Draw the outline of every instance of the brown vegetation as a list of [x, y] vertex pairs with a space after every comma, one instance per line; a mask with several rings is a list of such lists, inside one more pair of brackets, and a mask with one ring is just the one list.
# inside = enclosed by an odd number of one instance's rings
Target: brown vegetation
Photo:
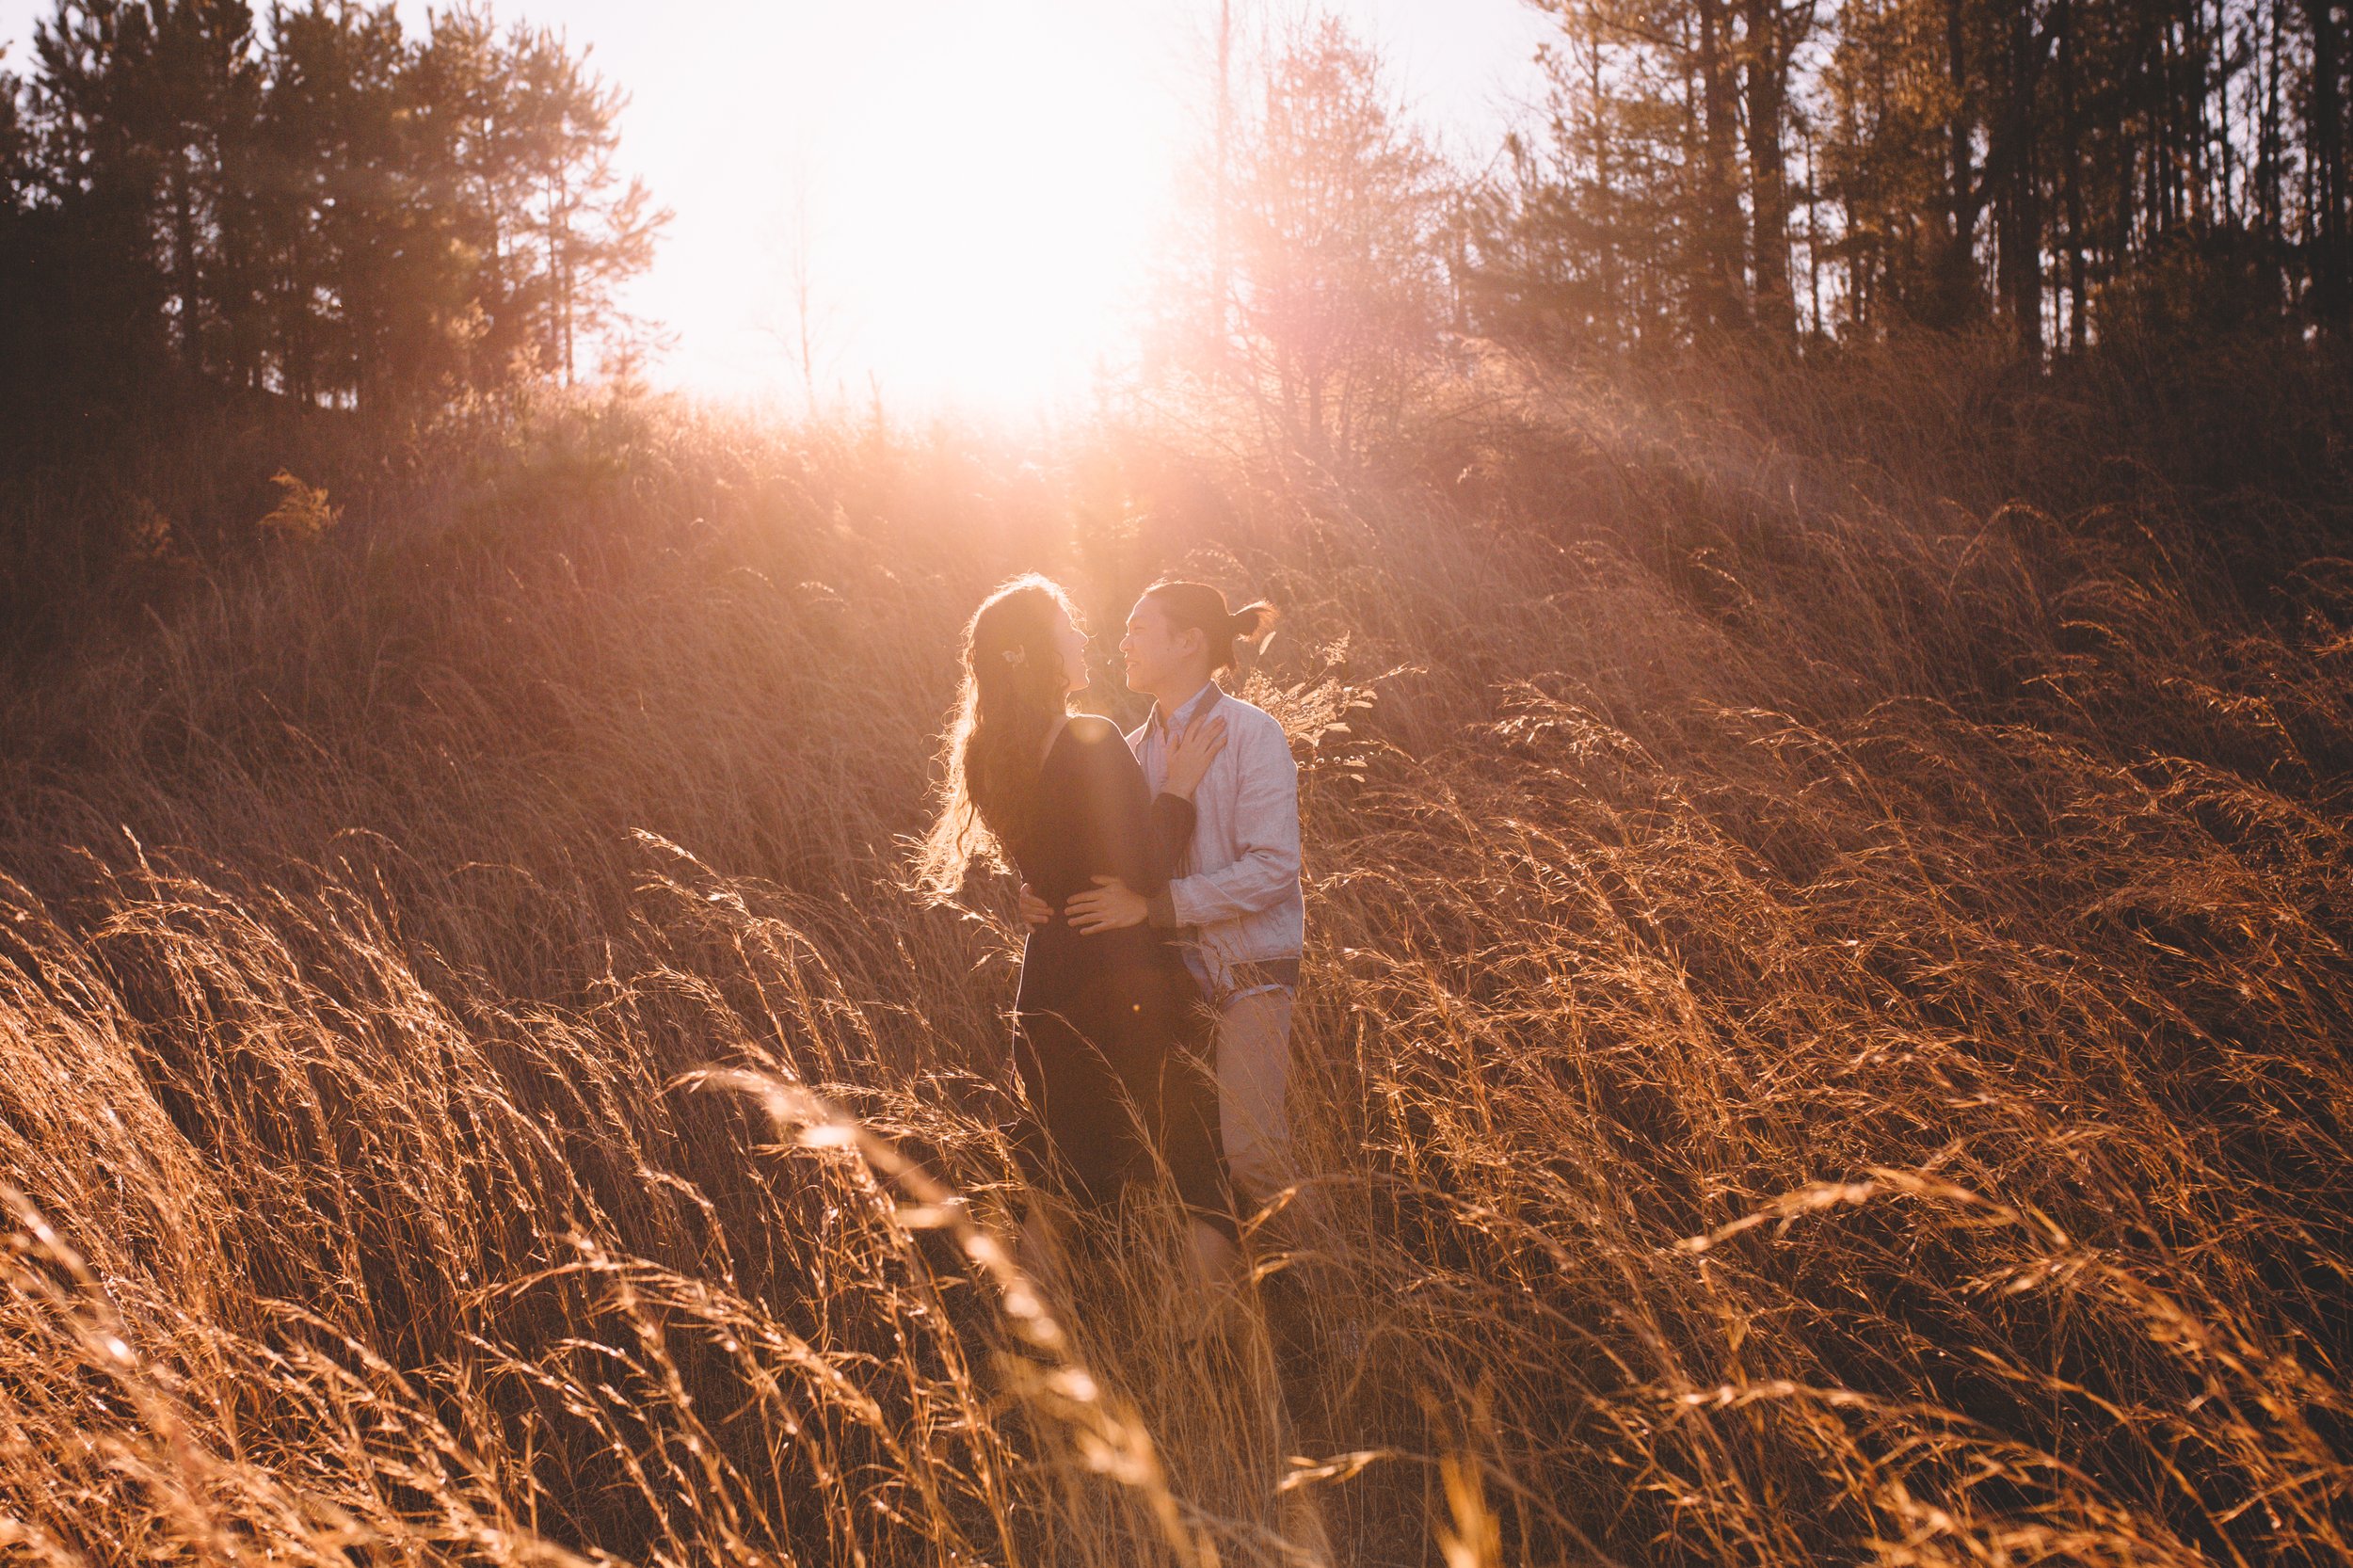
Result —
[[[1609, 391], [1485, 371], [1479, 420], [1438, 422], [1394, 471], [1287, 480], [1132, 429], [1031, 452], [955, 433], [759, 429], [671, 408], [589, 404], [442, 443], [402, 488], [226, 576], [183, 582], [170, 611], [11, 699], [0, 783], [0, 1159], [17, 1227], [0, 1303], [0, 1542], [33, 1562], [532, 1562], [606, 1553], [640, 1562], [1277, 1562], [1298, 1497], [1319, 1498], [1344, 1561], [2339, 1562], [2347, 1545], [2353, 872], [2353, 625], [2335, 374], [2301, 360], [2210, 368], [2227, 401], [2165, 374], [2026, 381], [1954, 350]], [[1312, 881], [1303, 1109], [1327, 1202], [1288, 1274], [1320, 1366], [1290, 1346], [1295, 1442], [1268, 1422], [1266, 1350], [1248, 1331], [1188, 1349], [1163, 1288], [1176, 1239], [1158, 1210], [1042, 1306], [994, 1249], [1011, 1169], [999, 1133], [1013, 933], [1000, 888], [965, 919], [896, 890], [963, 614], [1013, 568], [1056, 571], [1106, 627], [1146, 574], [1176, 565], [1276, 598], [1289, 618], [1255, 679], [1299, 731]]]

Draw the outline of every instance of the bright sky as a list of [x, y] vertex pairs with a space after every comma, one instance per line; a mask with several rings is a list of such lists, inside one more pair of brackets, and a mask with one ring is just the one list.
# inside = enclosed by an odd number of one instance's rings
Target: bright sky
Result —
[[[1207, 83], [1215, 0], [708, 0], [687, 8], [622, 0], [498, 0], [497, 15], [561, 25], [633, 100], [622, 121], [622, 161], [677, 212], [654, 267], [632, 290], [633, 306], [678, 334], [654, 379], [725, 396], [799, 401], [800, 372], [786, 341], [793, 317], [792, 235], [806, 232], [821, 381], [863, 402], [872, 377], [900, 407], [954, 404], [1017, 413], [1083, 393], [1096, 363], [1113, 359]], [[1548, 24], [1526, 0], [1330, 0], [1388, 58], [1396, 85], [1419, 120], [1456, 155], [1483, 162], [1517, 104], [1539, 95], [1531, 56]], [[0, 0], [0, 38], [15, 69], [27, 65], [32, 24], [54, 0]], [[426, 6], [399, 0], [403, 20], [422, 27]]]

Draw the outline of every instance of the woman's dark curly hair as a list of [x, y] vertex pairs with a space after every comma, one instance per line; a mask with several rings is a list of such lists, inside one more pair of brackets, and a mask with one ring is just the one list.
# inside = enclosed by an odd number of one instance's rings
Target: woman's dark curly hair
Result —
[[914, 871], [917, 884], [939, 901], [954, 897], [976, 853], [1002, 868], [1031, 825], [1047, 736], [1066, 712], [1067, 687], [1055, 622], [1064, 616], [1076, 626], [1080, 620], [1065, 591], [1048, 578], [1031, 573], [1003, 584], [982, 603], [968, 625], [964, 643], [962, 693], [940, 744], [941, 777], [935, 822], [916, 850]]

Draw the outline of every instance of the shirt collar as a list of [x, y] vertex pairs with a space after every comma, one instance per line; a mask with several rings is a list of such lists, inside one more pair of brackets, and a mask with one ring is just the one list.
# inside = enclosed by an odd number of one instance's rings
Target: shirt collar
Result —
[[[1174, 715], [1173, 723], [1188, 727], [1225, 695], [1213, 678]], [[1155, 735], [1165, 736], [1172, 721], [1156, 702], [1150, 721]]]

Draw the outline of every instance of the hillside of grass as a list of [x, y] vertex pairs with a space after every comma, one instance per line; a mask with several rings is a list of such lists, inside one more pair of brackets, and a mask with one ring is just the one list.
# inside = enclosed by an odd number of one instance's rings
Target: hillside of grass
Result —
[[[2025, 373], [1975, 347], [1573, 376], [1485, 363], [1377, 462], [1339, 472], [1258, 453], [1208, 421], [1138, 416], [1046, 439], [857, 421], [789, 428], [656, 400], [584, 399], [464, 424], [370, 463], [232, 442], [252, 473], [158, 465], [133, 484], [42, 467], [4, 504], [20, 539], [51, 514], [150, 540], [149, 560], [46, 605], [0, 700], [0, 1167], [14, 1239], [0, 1266], [0, 1544], [35, 1563], [1289, 1563], [1321, 1528], [1342, 1563], [2340, 1563], [2353, 1533], [2353, 393], [2331, 358], [2262, 344], [2184, 360]], [[1302, 760], [1310, 932], [1294, 1093], [1314, 1192], [1252, 1233], [1267, 1304], [1189, 1343], [1168, 1208], [1142, 1208], [1063, 1278], [1032, 1282], [1011, 1262], [1006, 1030], [1018, 937], [1005, 880], [976, 870], [965, 909], [924, 908], [900, 886], [966, 614], [993, 583], [1025, 568], [1060, 576], [1104, 632], [1151, 577], [1177, 568], [1283, 604], [1286, 626], [1248, 678]], [[254, 529], [282, 462], [345, 510], [326, 527]]]

